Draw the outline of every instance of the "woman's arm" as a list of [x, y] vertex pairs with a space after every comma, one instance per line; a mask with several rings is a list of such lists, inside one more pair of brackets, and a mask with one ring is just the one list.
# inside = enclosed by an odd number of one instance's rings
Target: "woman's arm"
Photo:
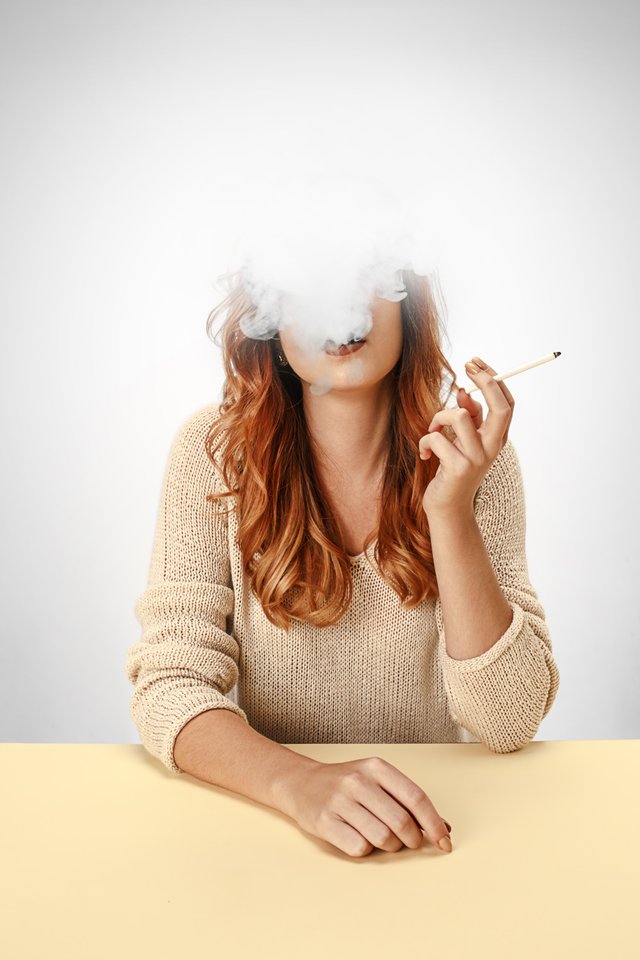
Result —
[[512, 621], [513, 612], [499, 584], [492, 566], [474, 513], [471, 509], [468, 514], [457, 514], [450, 517], [430, 517], [429, 524], [433, 555], [439, 589], [443, 621], [446, 632], [446, 652], [452, 659], [465, 660], [479, 656], [489, 649], [505, 632]]
[[529, 579], [525, 546], [526, 524], [524, 490], [520, 464], [512, 440], [508, 440], [480, 485], [474, 503], [474, 515], [429, 516], [435, 566], [440, 591], [435, 610], [445, 687], [454, 719], [495, 752], [509, 752], [518, 749], [533, 738], [554, 701], [559, 683], [559, 672], [552, 654], [551, 642], [543, 608]]
[[265, 737], [228, 709], [212, 709], [196, 715], [180, 731], [175, 741], [173, 758], [180, 771], [206, 782], [237, 793], [292, 816], [290, 782], [292, 777], [319, 766], [320, 762]]
[[205, 438], [216, 413], [216, 405], [207, 405], [188, 418], [178, 430], [170, 451], [161, 488], [147, 587], [135, 602], [135, 615], [142, 629], [141, 639], [128, 650], [125, 672], [133, 686], [130, 711], [144, 747], [174, 773], [188, 772], [208, 782], [217, 783], [273, 805], [270, 791], [284, 773], [315, 762], [267, 739], [250, 727], [245, 713], [228, 695], [238, 680], [239, 646], [226, 626], [234, 608], [228, 541], [227, 519], [206, 497], [209, 492], [222, 489], [222, 480], [206, 453]]

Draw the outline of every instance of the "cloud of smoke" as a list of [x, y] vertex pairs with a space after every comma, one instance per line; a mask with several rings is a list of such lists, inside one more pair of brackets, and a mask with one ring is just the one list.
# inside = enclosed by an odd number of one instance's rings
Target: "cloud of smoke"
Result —
[[[374, 296], [397, 302], [407, 296], [402, 276], [404, 268], [426, 276], [433, 267], [427, 241], [409, 208], [394, 189], [367, 177], [322, 172], [257, 181], [236, 197], [234, 235], [230, 238], [229, 269], [242, 274], [244, 286], [258, 308], [254, 316], [245, 319], [241, 325], [247, 338], [268, 339], [287, 327], [299, 348], [312, 357], [322, 353], [328, 344], [339, 345], [356, 337], [364, 339], [373, 326], [371, 307]], [[361, 363], [354, 354], [350, 364], [357, 381]], [[329, 384], [316, 383], [313, 392], [325, 392]]]

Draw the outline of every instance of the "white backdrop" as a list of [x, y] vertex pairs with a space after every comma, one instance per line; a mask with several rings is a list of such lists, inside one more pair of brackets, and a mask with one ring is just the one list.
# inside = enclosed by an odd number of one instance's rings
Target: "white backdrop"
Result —
[[225, 178], [311, 162], [375, 168], [410, 185], [423, 180], [433, 192], [440, 281], [448, 310], [448, 358], [464, 382], [463, 362], [475, 353], [501, 371], [559, 349], [563, 357], [509, 382], [517, 406], [510, 432], [524, 470], [530, 577], [545, 607], [562, 683], [538, 739], [640, 737], [637, 577], [637, 378], [640, 256], [639, 7], [632, 2], [421, 2], [245, 3], [57, 2], [4, 2], [0, 43], [2, 91], [2, 338], [1, 351], [2, 468], [0, 739], [24, 742], [137, 742], [128, 710], [131, 690], [124, 672], [125, 651], [139, 638], [132, 605], [145, 586], [162, 473], [176, 428], [199, 406], [221, 399], [222, 367], [219, 349], [205, 337], [206, 316], [216, 302], [212, 282], [225, 268]]

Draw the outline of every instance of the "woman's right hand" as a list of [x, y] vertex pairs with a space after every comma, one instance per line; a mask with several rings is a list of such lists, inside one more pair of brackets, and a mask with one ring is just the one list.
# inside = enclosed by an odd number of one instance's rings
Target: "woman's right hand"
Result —
[[436, 847], [441, 839], [449, 837], [450, 826], [438, 813], [426, 793], [409, 778], [391, 764], [378, 756], [341, 763], [318, 763], [312, 766], [306, 765], [290, 774], [285, 784], [286, 802], [282, 808], [307, 832], [329, 842], [351, 857], [365, 857], [375, 848], [395, 852], [405, 847], [416, 849], [423, 845], [423, 832]]

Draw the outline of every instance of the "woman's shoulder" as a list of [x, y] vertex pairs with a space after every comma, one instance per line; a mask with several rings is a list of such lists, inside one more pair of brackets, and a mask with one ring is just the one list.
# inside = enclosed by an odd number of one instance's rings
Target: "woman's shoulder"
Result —
[[174, 432], [172, 447], [175, 453], [188, 448], [192, 450], [196, 448], [204, 450], [207, 437], [211, 428], [220, 416], [220, 403], [210, 403], [197, 408], [181, 418]]
[[[181, 418], [173, 434], [169, 456], [170, 465], [186, 479], [204, 474], [217, 476], [218, 472], [211, 460], [209, 452], [214, 445], [208, 438], [212, 427], [220, 416], [220, 403], [216, 402], [200, 406]], [[217, 464], [220, 459], [220, 451], [218, 449], [213, 456]]]
[[208, 430], [211, 425], [220, 417], [220, 402], [214, 402], [198, 407], [182, 418], [177, 431], [177, 435], [187, 435], [196, 431]]

